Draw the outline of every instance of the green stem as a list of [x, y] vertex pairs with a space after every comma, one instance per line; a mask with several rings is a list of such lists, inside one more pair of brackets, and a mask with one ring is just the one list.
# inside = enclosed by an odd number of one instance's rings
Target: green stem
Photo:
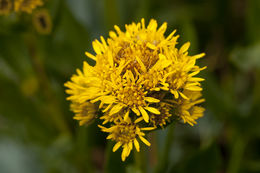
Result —
[[139, 171], [140, 169], [142, 173], [144, 172], [143, 168], [141, 168], [145, 165], [142, 164], [142, 154], [143, 150], [140, 150], [138, 153], [135, 149], [134, 154], [135, 166]]
[[112, 140], [111, 142], [110, 140], [107, 144], [105, 152], [105, 159], [104, 168], [104, 172], [107, 173], [109, 172], [109, 167], [111, 155], [112, 150], [113, 146]]
[[158, 173], [165, 172], [167, 168], [167, 165], [169, 165], [169, 158], [170, 150], [172, 145], [174, 133], [175, 124], [172, 123], [169, 127], [165, 143], [164, 149], [161, 156], [156, 170], [154, 171]]
[[[158, 150], [157, 141], [157, 136], [155, 132], [151, 133], [150, 132], [151, 139], [150, 137], [151, 141], [152, 145], [151, 144], [151, 149], [149, 151], [150, 157], [149, 155], [150, 159], [149, 161], [150, 163], [148, 164], [152, 165], [156, 165], [158, 162], [158, 153], [157, 148]], [[155, 167], [151, 168], [154, 169], [154, 168]]]
[[246, 146], [247, 140], [243, 138], [240, 136], [238, 136], [234, 143], [234, 145], [232, 149], [231, 156], [228, 167], [227, 172], [228, 173], [237, 173], [239, 170], [242, 159], [244, 152]]
[[36, 39], [34, 35], [28, 33], [27, 38], [26, 36], [25, 41], [27, 44], [29, 54], [32, 64], [33, 69], [34, 69], [36, 74], [44, 96], [46, 100], [46, 104], [48, 109], [48, 113], [50, 114], [51, 122], [55, 124], [57, 129], [61, 130], [60, 131], [70, 135], [70, 131], [68, 126], [63, 116], [62, 110], [58, 101], [56, 97], [55, 98], [56, 93], [52, 90], [51, 86], [50, 81], [45, 70], [44, 65], [40, 58], [39, 57], [37, 50], [36, 43]]

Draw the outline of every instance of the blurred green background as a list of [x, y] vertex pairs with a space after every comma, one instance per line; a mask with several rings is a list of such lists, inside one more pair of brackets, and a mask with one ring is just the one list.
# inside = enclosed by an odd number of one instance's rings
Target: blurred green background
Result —
[[[42, 8], [48, 9], [52, 18], [53, 25], [52, 32], [48, 35], [42, 35], [36, 32], [32, 24], [32, 16], [28, 14], [18, 15], [0, 16], [0, 173], [36, 173], [46, 172], [50, 173], [107, 172], [163, 172], [186, 173], [194, 172], [203, 173], [260, 173], [260, 19], [260, 0], [254, 0], [120, 0], [48, 0]], [[95, 123], [86, 127], [79, 127], [78, 122], [72, 119], [73, 115], [69, 108], [69, 102], [65, 100], [66, 96], [63, 85], [77, 69], [82, 67], [82, 62], [87, 59], [84, 54], [85, 50], [92, 51], [91, 42], [102, 35], [106, 37], [115, 23], [122, 28], [133, 21], [138, 23], [143, 16], [147, 22], [152, 18], [156, 19], [160, 25], [164, 22], [168, 22], [168, 33], [175, 29], [180, 36], [180, 45], [190, 40], [191, 44], [190, 54], [205, 52], [207, 56], [198, 62], [209, 67], [200, 74], [207, 80], [203, 82], [206, 112], [204, 117], [198, 120], [198, 124], [193, 127], [182, 124], [172, 125], [162, 130], [149, 133], [148, 138], [153, 145], [149, 148], [141, 145], [144, 155], [135, 157], [133, 151], [125, 163], [120, 160], [120, 150], [115, 153], [111, 152], [111, 143], [106, 141], [105, 136], [97, 127]]]

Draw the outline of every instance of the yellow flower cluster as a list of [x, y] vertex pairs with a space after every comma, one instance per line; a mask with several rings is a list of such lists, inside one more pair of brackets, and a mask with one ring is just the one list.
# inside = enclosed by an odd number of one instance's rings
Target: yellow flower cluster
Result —
[[43, 1], [41, 0], [15, 0], [14, 3], [14, 8], [15, 12], [24, 12], [31, 13], [36, 7], [41, 6], [43, 5]]
[[[108, 33], [110, 37], [106, 40], [101, 36], [100, 41], [94, 40], [93, 46], [96, 56], [86, 52], [86, 56], [92, 59], [96, 62], [95, 66], [91, 66], [85, 62], [82, 71], [77, 68], [77, 73], [71, 77], [71, 81], [64, 84], [68, 89], [65, 91], [70, 95], [67, 99], [72, 102], [72, 109], [76, 114], [75, 119], [79, 120], [81, 125], [87, 123], [97, 117], [104, 121], [102, 125], [98, 125], [102, 131], [109, 133], [107, 139], [111, 139], [116, 143], [113, 149], [114, 152], [122, 145], [122, 160], [124, 161], [134, 147], [139, 151], [139, 140], [149, 146], [151, 144], [144, 138], [145, 134], [143, 131], [155, 130], [154, 129], [165, 126], [173, 121], [181, 120], [185, 123], [192, 125], [196, 123], [196, 119], [203, 116], [204, 108], [197, 105], [205, 101], [201, 97], [202, 88], [200, 83], [203, 79], [195, 76], [203, 69], [196, 65], [196, 60], [204, 56], [204, 53], [193, 56], [188, 55], [189, 42], [179, 48], [176, 47], [178, 36], [174, 36], [175, 30], [166, 37], [164, 35], [167, 27], [167, 23], [162, 24], [158, 29], [156, 20], [152, 19], [146, 28], [144, 19], [139, 23], [134, 23], [125, 26], [126, 30], [124, 33], [118, 26], [114, 27], [116, 32], [112, 31]], [[102, 115], [95, 115], [96, 110], [102, 110]]]
[[42, 0], [0, 0], [0, 15], [7, 15], [11, 13], [13, 11], [17, 12], [21, 12], [32, 13], [32, 12], [36, 7], [44, 5]]

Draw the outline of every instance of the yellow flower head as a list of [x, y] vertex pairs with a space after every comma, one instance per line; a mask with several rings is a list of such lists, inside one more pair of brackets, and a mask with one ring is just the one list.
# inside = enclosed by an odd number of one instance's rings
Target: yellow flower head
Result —
[[93, 104], [89, 102], [86, 102], [82, 104], [76, 103], [72, 103], [71, 105], [71, 109], [75, 114], [74, 119], [79, 120], [79, 124], [82, 125], [87, 125], [93, 121], [96, 117], [97, 108], [96, 108], [95, 104]]
[[162, 127], [162, 128], [168, 123], [166, 122], [170, 122], [170, 117], [171, 119], [172, 115], [170, 111], [171, 111], [171, 106], [170, 106], [166, 103], [161, 102], [158, 106], [158, 109], [160, 113], [159, 115], [155, 114], [151, 114], [150, 116], [150, 120], [152, 125], [157, 127], [158, 126]]
[[132, 149], [132, 144], [138, 137], [145, 143], [142, 139], [144, 135], [142, 129], [151, 130], [157, 128], [158, 126], [163, 127], [175, 120], [180, 118], [191, 125], [195, 124], [195, 120], [203, 115], [204, 109], [196, 105], [202, 102], [193, 93], [202, 91], [200, 82], [204, 79], [195, 76], [203, 69], [196, 65], [196, 60], [204, 56], [204, 53], [193, 56], [188, 55], [189, 42], [185, 44], [178, 49], [176, 46], [178, 37], [174, 35], [175, 31], [165, 38], [164, 34], [167, 27], [167, 22], [158, 27], [156, 20], [152, 19], [146, 27], [144, 19], [139, 23], [134, 23], [125, 26], [126, 31], [122, 31], [118, 26], [114, 27], [116, 32], [112, 31], [108, 33], [110, 37], [106, 40], [102, 37], [98, 40], [93, 41], [93, 48], [96, 55], [86, 52], [87, 56], [96, 62], [95, 66], [91, 66], [84, 62], [82, 71], [77, 68], [77, 74], [73, 75], [70, 81], [64, 85], [68, 88], [66, 91], [69, 95], [68, 100], [82, 104], [89, 102], [97, 104], [99, 108], [103, 113], [100, 117], [104, 124], [109, 125], [109, 129], [101, 126], [102, 131], [110, 133], [109, 138], [117, 142], [114, 151], [121, 146], [123, 147], [122, 160], [127, 157]]
[[12, 4], [11, 0], [0, 0], [0, 15], [7, 15], [11, 12], [12, 8]]
[[139, 141], [138, 143], [137, 137], [144, 143], [148, 146], [150, 146], [150, 143], [142, 136], [146, 136], [145, 135], [142, 131], [143, 130], [149, 130], [154, 128], [139, 128], [135, 123], [131, 123], [122, 121], [122, 122], [117, 123], [113, 126], [109, 128], [106, 128], [102, 126], [98, 126], [100, 127], [102, 131], [109, 133], [107, 139], [110, 139], [116, 142], [116, 143], [113, 148], [113, 152], [114, 152], [119, 149], [120, 146], [122, 146], [123, 150], [121, 155], [123, 162], [127, 156], [128, 157], [130, 153], [133, 148], [133, 143], [138, 153], [140, 149]]
[[197, 123], [196, 122], [195, 120], [196, 120], [201, 117], [202, 117], [205, 110], [204, 108], [197, 106], [195, 106], [205, 101], [206, 100], [200, 97], [202, 96], [201, 92], [195, 91], [185, 91], [185, 94], [190, 98], [189, 100], [185, 99], [180, 99], [178, 100], [176, 105], [175, 106], [178, 111], [177, 111], [176, 115], [180, 117], [184, 122], [185, 124], [186, 122], [188, 123], [192, 126]]
[[34, 12], [33, 17], [33, 23], [37, 32], [41, 34], [50, 34], [52, 29], [52, 21], [50, 15], [48, 11], [44, 9], [40, 9], [42, 10], [38, 10]]
[[44, 5], [43, 4], [42, 0], [14, 0], [14, 8], [15, 12], [21, 12], [32, 13], [32, 12], [36, 7], [40, 6]]

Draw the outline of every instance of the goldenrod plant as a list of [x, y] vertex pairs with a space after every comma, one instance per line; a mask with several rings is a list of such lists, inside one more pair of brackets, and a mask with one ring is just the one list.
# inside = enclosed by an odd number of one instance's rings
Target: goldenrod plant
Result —
[[[202, 88], [200, 82], [205, 79], [195, 76], [201, 71], [207, 67], [199, 67], [196, 63], [197, 59], [202, 58], [205, 54], [203, 53], [191, 56], [187, 53], [191, 43], [186, 43], [177, 49], [177, 40], [179, 36], [175, 35], [176, 29], [167, 36], [164, 35], [167, 28], [167, 22], [163, 23], [159, 28], [156, 20], [152, 19], [146, 27], [144, 18], [138, 23], [134, 23], [125, 26], [125, 31], [122, 31], [118, 26], [114, 25], [115, 31], [108, 32], [110, 37], [106, 40], [101, 36], [99, 41], [97, 40], [93, 41], [93, 48], [96, 55], [86, 52], [86, 56], [97, 62], [93, 67], [84, 61], [83, 70], [77, 69], [77, 73], [71, 77], [71, 80], [64, 85], [68, 88], [66, 92], [70, 95], [67, 99], [71, 101], [71, 110], [76, 113], [74, 118], [80, 121], [80, 125], [87, 124], [95, 118], [99, 118], [103, 121], [102, 125], [98, 125], [102, 131], [109, 134], [107, 138], [116, 141], [112, 151], [116, 151], [120, 147], [124, 148], [121, 155], [123, 162], [128, 157], [134, 145], [138, 153], [140, 148], [138, 139], [148, 146], [152, 145], [144, 138], [145, 134], [144, 131], [151, 131], [159, 127], [163, 127], [174, 121], [182, 121], [193, 126], [198, 118], [203, 116], [204, 109], [198, 105], [205, 101], [201, 96]], [[95, 114], [96, 110], [101, 110], [102, 114]]]
[[260, 105], [260, 21], [260, 0], [103, 0], [0, 0], [0, 173], [152, 173], [260, 173]]

